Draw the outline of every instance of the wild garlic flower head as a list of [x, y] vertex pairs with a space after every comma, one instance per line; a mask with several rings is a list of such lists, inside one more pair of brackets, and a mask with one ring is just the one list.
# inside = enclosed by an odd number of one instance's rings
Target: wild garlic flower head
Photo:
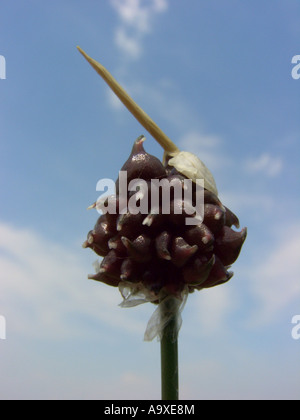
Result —
[[[147, 199], [148, 213], [124, 211], [124, 202], [121, 209], [118, 182], [114, 199], [119, 207], [116, 214], [104, 214], [100, 216], [93, 230], [89, 232], [84, 246], [92, 249], [103, 258], [97, 273], [88, 277], [117, 287], [124, 281], [133, 285], [135, 289], [146, 290], [158, 300], [161, 294], [180, 295], [184, 289], [191, 292], [225, 283], [234, 275], [229, 269], [238, 256], [247, 233], [245, 228], [240, 231], [233, 230], [232, 226], [239, 227], [238, 218], [222, 204], [216, 194], [215, 183], [209, 171], [194, 155], [183, 152], [172, 158], [164, 165], [155, 157], [145, 151], [143, 145], [144, 137], [139, 137], [134, 143], [131, 154], [121, 169], [127, 172], [127, 186], [136, 176], [150, 186], [151, 180], [155, 179], [172, 181], [172, 185], [179, 187], [182, 193], [181, 198], [176, 197], [174, 191], [170, 189], [170, 211], [168, 215], [162, 212], [163, 190], [159, 198], [159, 205], [154, 213], [151, 209], [151, 202], [144, 192], [137, 195], [140, 206], [143, 198]], [[184, 198], [185, 180], [189, 174], [195, 181], [198, 176], [208, 176], [204, 181], [204, 204], [203, 220], [200, 224], [187, 225]], [[128, 204], [133, 197], [132, 191], [128, 190], [126, 198]], [[193, 194], [192, 201], [196, 198]]]
[[[82, 49], [78, 47], [80, 52], [119, 98], [124, 105], [164, 149], [164, 162], [145, 152], [143, 146], [144, 136], [140, 136], [134, 143], [132, 152], [119, 173], [127, 173], [127, 188], [133, 182], [140, 187], [135, 195], [130, 187], [126, 193], [125, 198], [120, 189], [118, 179], [116, 185], [116, 194], [106, 199], [115, 205], [116, 213], [106, 212], [99, 217], [93, 230], [89, 232], [82, 247], [90, 248], [103, 258], [96, 270], [89, 278], [118, 287], [124, 299], [121, 306], [131, 306], [145, 302], [162, 303], [177, 296], [181, 310], [188, 294], [195, 291], [223, 284], [229, 280], [234, 273], [228, 270], [237, 259], [247, 234], [247, 228], [237, 231], [233, 227], [239, 228], [239, 221], [236, 215], [221, 203], [213, 175], [199, 158], [190, 152], [181, 151], [144, 111], [138, 106], [122, 87], [102, 65], [87, 55]], [[152, 339], [159, 331], [164, 323], [172, 314], [166, 315], [163, 322], [161, 313], [149, 321], [145, 336]], [[157, 185], [158, 180], [172, 187], [167, 194], [158, 187], [158, 196], [154, 209], [149, 202], [149, 193], [153, 184]], [[147, 211], [130, 211], [130, 204], [133, 198], [140, 204], [140, 208]], [[185, 197], [186, 181], [191, 181], [192, 193], [188, 200]], [[167, 214], [163, 211], [165, 195], [169, 196], [169, 210]], [[195, 222], [191, 225], [186, 223], [187, 216], [192, 214]], [[202, 190], [202, 201], [197, 199], [200, 186]]]

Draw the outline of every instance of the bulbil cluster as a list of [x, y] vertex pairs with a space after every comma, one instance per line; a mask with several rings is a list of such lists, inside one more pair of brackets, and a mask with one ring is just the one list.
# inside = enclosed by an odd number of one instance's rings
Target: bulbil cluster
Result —
[[[140, 287], [158, 296], [161, 291], [167, 294], [179, 295], [184, 289], [190, 292], [219, 285], [228, 281], [234, 274], [228, 270], [238, 257], [247, 233], [246, 227], [240, 231], [232, 230], [233, 225], [239, 229], [239, 220], [231, 211], [222, 204], [216, 194], [208, 189], [204, 189], [204, 218], [202, 223], [190, 226], [185, 223], [186, 217], [183, 202], [177, 199], [171, 188], [170, 201], [170, 214], [163, 214], [161, 210], [151, 212], [149, 199], [149, 215], [142, 212], [134, 214], [129, 211], [123, 214], [119, 194], [119, 183], [117, 179], [116, 184], [116, 195], [110, 199], [115, 200], [116, 214], [107, 213], [99, 217], [93, 230], [89, 232], [83, 246], [90, 248], [97, 254], [103, 258], [96, 274], [88, 276], [89, 278], [116, 287], [123, 281]], [[145, 138], [141, 136], [135, 142], [130, 156], [120, 171], [127, 171], [127, 182], [136, 179], [141, 179], [149, 183], [154, 179], [165, 179], [172, 180], [172, 185], [179, 184], [183, 192], [186, 177], [167, 164], [163, 165], [159, 159], [145, 152], [143, 142]], [[128, 191], [127, 200], [131, 198], [133, 193]], [[180, 215], [176, 210], [179, 206], [182, 210]]]

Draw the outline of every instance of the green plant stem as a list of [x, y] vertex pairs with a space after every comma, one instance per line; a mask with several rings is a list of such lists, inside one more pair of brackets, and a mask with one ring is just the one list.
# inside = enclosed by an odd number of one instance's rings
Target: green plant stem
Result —
[[170, 299], [164, 304], [166, 310], [170, 310], [170, 307], [176, 308], [174, 315], [166, 326], [165, 326], [161, 340], [161, 394], [162, 400], [178, 400], [178, 345], [177, 318], [178, 314], [177, 309], [176, 299]]

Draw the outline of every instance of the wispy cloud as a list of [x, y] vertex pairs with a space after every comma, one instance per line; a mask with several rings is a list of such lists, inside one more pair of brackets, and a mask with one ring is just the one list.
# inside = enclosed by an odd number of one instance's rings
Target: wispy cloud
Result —
[[[264, 242], [262, 248], [258, 248], [254, 258], [255, 264], [244, 259], [239, 265], [237, 272], [233, 264], [232, 270], [236, 273], [231, 283], [240, 279], [247, 279], [244, 292], [253, 301], [250, 311], [246, 310], [243, 316], [246, 324], [254, 329], [276, 324], [281, 317], [293, 307], [299, 307], [300, 297], [300, 283], [299, 279], [300, 267], [300, 223], [296, 222], [287, 226], [278, 232], [273, 241]], [[204, 335], [211, 335], [220, 334], [225, 325], [230, 325], [227, 318], [238, 310], [239, 315], [244, 298], [237, 289], [225, 285], [224, 287], [217, 287], [200, 293], [194, 296], [190, 300], [191, 307], [200, 325], [199, 331]], [[261, 249], [266, 248], [266, 253]]]
[[[32, 355], [30, 361], [30, 378], [28, 378], [28, 369], [15, 370], [13, 379], [10, 379], [11, 370], [4, 371], [5, 393], [8, 397], [35, 398], [40, 395], [55, 398], [58, 380], [64, 386], [58, 391], [60, 397], [100, 398], [135, 398], [158, 398], [159, 389], [153, 387], [158, 369], [156, 359], [149, 356], [158, 343], [147, 343], [140, 351], [145, 352], [146, 365], [136, 349], [130, 356], [125, 351], [121, 356], [119, 372], [110, 368], [109, 374], [103, 366], [102, 376], [95, 378], [92, 368], [84, 375], [84, 386], [75, 385], [78, 373], [72, 364], [63, 359], [59, 363], [67, 365], [66, 372], [52, 374], [51, 365], [43, 367], [43, 374], [35, 360], [39, 347], [35, 348], [37, 340], [50, 339], [53, 344], [55, 340], [84, 339], [90, 340], [96, 332], [102, 343], [120, 333], [135, 334], [138, 342], [142, 341], [146, 319], [141, 306], [137, 312], [117, 307], [121, 297], [116, 289], [93, 282], [88, 284], [85, 279], [90, 263], [79, 258], [81, 251], [76, 253], [44, 238], [31, 230], [18, 228], [0, 222], [0, 313], [8, 317], [8, 339], [10, 334], [35, 338], [27, 350]], [[257, 376], [266, 371], [266, 365], [274, 368], [274, 362], [262, 359], [256, 375], [248, 389], [239, 374], [243, 365], [243, 374], [251, 377], [252, 367], [244, 361], [249, 360], [249, 352], [239, 341], [237, 345], [226, 337], [233, 337], [230, 319], [233, 313], [241, 310], [243, 301], [235, 288], [227, 285], [190, 295], [183, 316], [183, 333], [187, 340], [182, 348], [188, 349], [182, 362], [182, 376], [184, 380], [182, 395], [186, 398], [198, 398], [200, 385], [207, 384], [205, 397], [223, 397], [227, 382], [235, 375], [235, 380], [227, 397], [255, 395]], [[251, 268], [251, 276], [258, 279], [252, 286], [252, 293], [259, 308], [255, 315], [260, 323], [264, 320], [274, 321], [279, 311], [293, 300], [300, 297], [300, 286], [296, 275], [299, 271], [300, 224], [279, 235], [277, 245], [270, 249], [269, 256], [255, 269]], [[265, 395], [270, 385], [268, 375], [264, 375], [260, 395]], [[210, 353], [210, 345], [216, 339], [223, 349]], [[151, 366], [143, 376], [138, 369], [139, 363], [145, 365]], [[25, 384], [16, 391], [15, 384], [17, 377]], [[132, 354], [140, 361], [132, 366]], [[237, 392], [234, 383], [243, 383]], [[109, 355], [102, 353], [102, 358], [109, 360]], [[275, 370], [274, 374], [279, 378], [281, 371]], [[14, 359], [6, 355], [6, 362]], [[20, 359], [19, 352], [15, 349], [15, 355]], [[238, 365], [235, 359], [236, 355], [240, 357]], [[277, 389], [274, 395], [278, 395], [282, 392]], [[46, 353], [45, 360], [52, 358]], [[77, 315], [78, 326], [74, 320]], [[194, 361], [190, 365], [191, 356]], [[89, 330], [84, 329], [90, 324]]]
[[269, 177], [274, 177], [280, 174], [283, 168], [283, 163], [281, 158], [272, 156], [268, 153], [262, 153], [261, 155], [255, 158], [251, 158], [246, 161], [245, 167], [248, 172], [253, 173], [258, 173], [263, 174]]
[[121, 27], [116, 29], [115, 36], [115, 42], [117, 46], [118, 46], [120, 50], [126, 53], [127, 57], [135, 58], [135, 59], [140, 57], [142, 53], [142, 48], [140, 40], [140, 38], [137, 34], [135, 37], [129, 35], [124, 27]]
[[200, 131], [195, 130], [187, 132], [180, 140], [179, 145], [182, 150], [186, 150], [197, 155], [205, 164], [212, 172], [222, 170], [229, 165], [231, 161], [230, 157], [225, 154], [223, 148], [223, 141], [221, 137], [217, 135], [205, 133]]
[[300, 224], [296, 223], [285, 226], [284, 230], [278, 226], [278, 234], [275, 240], [275, 245], [269, 245], [268, 250], [263, 261], [257, 263], [251, 271], [253, 281], [251, 282], [252, 290], [258, 305], [252, 320], [255, 323], [263, 324], [271, 322], [285, 309], [292, 303], [300, 299], [300, 283], [299, 279], [300, 267]]
[[[27, 229], [20, 229], [0, 222], [0, 313], [8, 318], [10, 331], [20, 332], [29, 336], [38, 335], [54, 339], [83, 336], [92, 332], [78, 326], [74, 320], [81, 316], [106, 328], [109, 326], [117, 331], [126, 331], [139, 334], [142, 340], [147, 321], [135, 320], [133, 313], [118, 307], [122, 299], [117, 289], [87, 280], [87, 274], [94, 271], [84, 260], [79, 247], [77, 253], [50, 241]], [[140, 314], [144, 311], [141, 307]]]
[[228, 317], [237, 309], [237, 299], [232, 288], [225, 287], [217, 287], [210, 289], [204, 290], [194, 296], [190, 300], [192, 304], [192, 309], [195, 315], [195, 321], [199, 327], [196, 333], [205, 336], [213, 336], [217, 334], [224, 333], [224, 325], [228, 325], [227, 321]]
[[[270, 213], [274, 207], [276, 203], [277, 197], [272, 196], [269, 192], [263, 192], [263, 193], [245, 189], [241, 190], [233, 191], [232, 189], [228, 190], [223, 189], [220, 193], [220, 198], [223, 203], [232, 210], [238, 214], [247, 211], [251, 212], [252, 217], [260, 219], [262, 214]], [[258, 203], [260, 211], [257, 211]]]
[[166, 0], [152, 0], [145, 2], [141, 0], [111, 0], [111, 4], [117, 13], [121, 24], [115, 29], [115, 43], [129, 58], [136, 59], [142, 55], [143, 47], [142, 43], [145, 35], [151, 32], [153, 23], [155, 16], [167, 10], [168, 5]]

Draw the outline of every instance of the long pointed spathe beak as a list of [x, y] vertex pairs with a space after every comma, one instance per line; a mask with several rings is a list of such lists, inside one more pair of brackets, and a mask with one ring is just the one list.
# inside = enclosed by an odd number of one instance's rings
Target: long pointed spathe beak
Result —
[[113, 91], [118, 97], [125, 106], [141, 124], [153, 137], [163, 148], [168, 156], [172, 156], [176, 155], [179, 151], [178, 147], [173, 143], [170, 139], [157, 125], [136, 103], [122, 87], [114, 78], [105, 67], [95, 60], [87, 55], [79, 46], [77, 47], [80, 52], [90, 64], [104, 80]]

